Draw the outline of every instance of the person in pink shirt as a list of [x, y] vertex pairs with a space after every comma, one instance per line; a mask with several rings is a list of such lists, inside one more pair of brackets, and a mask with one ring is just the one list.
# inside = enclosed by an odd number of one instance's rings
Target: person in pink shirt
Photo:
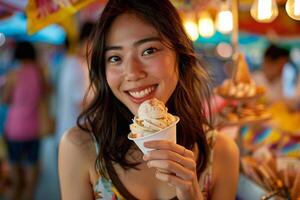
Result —
[[12, 185], [7, 195], [9, 199], [33, 199], [34, 192], [38, 176], [39, 146], [40, 146], [39, 133], [39, 104], [45, 92], [45, 86], [42, 72], [36, 61], [36, 52], [32, 44], [28, 42], [18, 42], [15, 47], [14, 56], [15, 60], [18, 61], [19, 67], [8, 75], [7, 84], [5, 91], [4, 99], [10, 106], [4, 130], [5, 136], [7, 143], [8, 152]]

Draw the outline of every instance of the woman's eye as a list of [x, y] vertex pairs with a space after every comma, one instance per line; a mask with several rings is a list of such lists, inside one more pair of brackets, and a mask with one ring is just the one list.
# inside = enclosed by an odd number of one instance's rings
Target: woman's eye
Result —
[[155, 53], [158, 49], [153, 47], [147, 49], [143, 52], [143, 56], [148, 55]]
[[108, 58], [108, 62], [113, 63], [119, 62], [121, 59], [119, 56], [112, 56]]

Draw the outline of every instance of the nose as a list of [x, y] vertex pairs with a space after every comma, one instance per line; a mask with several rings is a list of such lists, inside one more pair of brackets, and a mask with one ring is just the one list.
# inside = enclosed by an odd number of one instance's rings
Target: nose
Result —
[[129, 57], [131, 58], [128, 58], [125, 68], [125, 76], [127, 81], [137, 81], [146, 77], [146, 72], [144, 70], [143, 64], [139, 59], [134, 57]]

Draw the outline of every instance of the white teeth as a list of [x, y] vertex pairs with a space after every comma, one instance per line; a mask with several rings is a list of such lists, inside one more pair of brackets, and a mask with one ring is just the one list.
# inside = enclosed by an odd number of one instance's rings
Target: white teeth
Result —
[[142, 98], [149, 94], [150, 93], [154, 90], [154, 87], [151, 87], [147, 88], [143, 90], [136, 92], [129, 92], [130, 95], [136, 98]]

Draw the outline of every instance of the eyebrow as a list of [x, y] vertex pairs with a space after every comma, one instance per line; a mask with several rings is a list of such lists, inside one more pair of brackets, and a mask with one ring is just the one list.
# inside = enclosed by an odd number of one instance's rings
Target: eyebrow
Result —
[[[138, 46], [144, 43], [154, 41], [161, 41], [161, 38], [156, 36], [154, 37], [152, 37], [144, 38], [133, 43], [135, 44], [132, 45], [137, 46]], [[120, 50], [123, 48], [120, 46], [109, 46], [105, 48], [105, 51], [114, 50]]]

